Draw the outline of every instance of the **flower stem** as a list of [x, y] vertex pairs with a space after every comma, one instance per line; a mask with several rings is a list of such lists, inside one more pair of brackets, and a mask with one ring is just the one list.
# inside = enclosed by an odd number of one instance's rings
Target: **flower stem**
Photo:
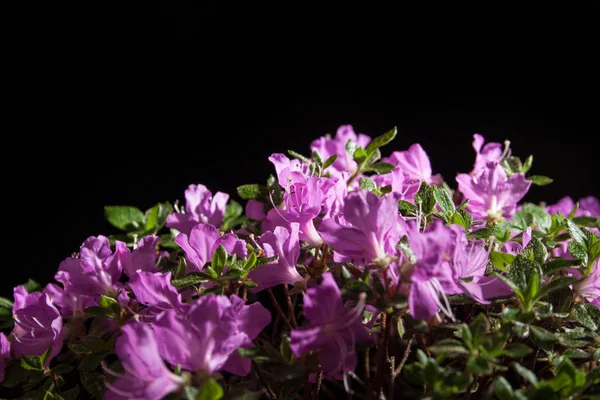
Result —
[[284, 292], [286, 298], [288, 310], [289, 319], [293, 328], [298, 328], [298, 326], [295, 315], [294, 308], [291, 298], [288, 286], [287, 284], [283, 284]]
[[293, 329], [291, 324], [289, 320], [284, 313], [280, 306], [271, 289], [272, 288], [268, 288], [267, 291], [269, 294], [274, 305], [277, 310], [280, 317], [286, 324], [289, 328], [290, 330]]

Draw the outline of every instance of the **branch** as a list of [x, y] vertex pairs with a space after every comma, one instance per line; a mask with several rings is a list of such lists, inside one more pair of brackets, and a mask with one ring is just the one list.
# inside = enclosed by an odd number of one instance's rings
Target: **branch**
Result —
[[284, 289], [284, 293], [286, 297], [287, 302], [288, 312], [290, 318], [291, 326], [294, 328], [298, 328], [298, 326], [295, 315], [294, 308], [291, 298], [288, 286], [287, 284], [283, 284]]
[[274, 305], [277, 310], [280, 317], [286, 324], [289, 328], [290, 330], [293, 329], [291, 324], [289, 320], [284, 313], [276, 299], [270, 287], [269, 289], [268, 287], [267, 291], [269, 294]]

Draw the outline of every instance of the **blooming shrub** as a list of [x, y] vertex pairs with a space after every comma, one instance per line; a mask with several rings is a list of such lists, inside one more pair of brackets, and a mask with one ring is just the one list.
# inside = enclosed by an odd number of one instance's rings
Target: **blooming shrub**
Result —
[[245, 208], [222, 192], [213, 195], [205, 185], [192, 185], [185, 191], [185, 207], [162, 202], [145, 212], [131, 206], [107, 206], [106, 218], [121, 234], [88, 238], [77, 252], [60, 263], [54, 282], [42, 288], [32, 280], [14, 289], [13, 299], [0, 298], [0, 377], [3, 398], [54, 399], [98, 398], [111, 399], [276, 399], [353, 397], [379, 399], [405, 398], [592, 399], [600, 393], [600, 293], [599, 240], [600, 202], [592, 196], [575, 202], [567, 197], [553, 205], [518, 204], [533, 184], [548, 184], [550, 178], [527, 175], [532, 165], [532, 156], [523, 161], [511, 155], [508, 145], [486, 143], [479, 134], [474, 136], [475, 162], [471, 172], [458, 174], [455, 183], [435, 174], [425, 150], [417, 144], [382, 159], [381, 148], [395, 138], [396, 128], [376, 138], [355, 134], [351, 126], [341, 126], [335, 137], [325, 136], [311, 143], [312, 156], [274, 154], [269, 158], [276, 172], [265, 183], [239, 186], [238, 195], [246, 201]]

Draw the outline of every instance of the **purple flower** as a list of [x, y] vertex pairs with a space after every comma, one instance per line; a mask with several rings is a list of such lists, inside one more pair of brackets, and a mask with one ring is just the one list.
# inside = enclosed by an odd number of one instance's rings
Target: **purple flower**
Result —
[[581, 280], [573, 285], [576, 292], [581, 296], [587, 300], [592, 303], [597, 302], [597, 299], [600, 298], [600, 258], [596, 259], [596, 260], [592, 270], [590, 274], [582, 278], [581, 274], [578, 270], [574, 269], [570, 269], [569, 271], [571, 275], [581, 279]]
[[311, 151], [316, 151], [324, 161], [334, 155], [338, 156], [334, 163], [327, 170], [333, 176], [345, 179], [355, 172], [358, 167], [352, 157], [346, 149], [348, 141], [352, 141], [364, 148], [371, 142], [371, 138], [363, 134], [356, 134], [351, 125], [342, 125], [337, 130], [335, 138], [321, 137], [315, 140], [311, 144]]
[[481, 171], [485, 169], [486, 165], [490, 162], [500, 162], [503, 155], [503, 146], [499, 143], [491, 142], [484, 145], [485, 140], [484, 137], [478, 134], [474, 134], [473, 147], [476, 153], [476, 159], [473, 171], [472, 170], [471, 175], [479, 175]]
[[334, 261], [339, 262], [354, 261], [364, 263], [371, 263], [376, 259], [384, 260], [388, 254], [396, 254], [396, 246], [401, 237], [406, 231], [406, 225], [398, 212], [396, 199], [390, 195], [380, 197], [369, 191], [363, 190], [356, 192], [350, 193], [345, 200], [343, 216], [337, 219], [325, 219], [318, 228], [319, 232], [325, 241], [334, 251]]
[[[250, 361], [241, 359], [236, 352], [237, 348], [251, 346], [252, 341], [271, 320], [271, 315], [259, 302], [246, 307], [243, 300], [234, 295], [230, 298], [211, 294], [199, 298], [191, 307], [186, 316], [182, 316], [172, 309], [159, 314], [152, 324], [158, 341], [160, 354], [172, 365], [180, 365], [184, 369], [210, 376], [213, 372], [225, 369], [233, 373], [244, 375], [248, 373], [250, 368]], [[231, 356], [236, 362], [228, 362]]]
[[14, 357], [29, 356], [39, 356], [51, 349], [45, 361], [45, 367], [49, 365], [51, 360], [60, 352], [63, 342], [62, 334], [63, 322], [60, 313], [52, 304], [48, 295], [40, 292], [30, 293], [22, 285], [14, 288], [14, 299], [13, 312], [14, 328], [12, 332], [15, 341], [12, 346]]
[[130, 255], [129, 250], [123, 242], [117, 241], [115, 253], [111, 251], [108, 238], [101, 236], [96, 237], [90, 237], [81, 245], [79, 258], [70, 257], [64, 260], [59, 266], [59, 270], [55, 276], [56, 280], [63, 284], [65, 291], [69, 293], [93, 296], [115, 292], [123, 286], [118, 282], [122, 274], [123, 265], [128, 262]]
[[389, 185], [392, 187], [392, 192], [397, 200], [414, 201], [414, 195], [418, 192], [420, 185], [420, 181], [417, 179], [411, 178], [409, 174], [399, 168], [395, 168], [389, 174], [377, 175], [372, 177], [373, 180], [379, 187]]
[[65, 289], [55, 284], [50, 283], [44, 288], [43, 292], [48, 294], [52, 303], [59, 308], [63, 318], [75, 317], [82, 316], [86, 308], [93, 306], [97, 303], [93, 297], [65, 291]]
[[525, 177], [524, 173], [517, 173], [508, 178], [502, 166], [495, 162], [489, 162], [478, 176], [471, 176], [467, 174], [459, 174], [456, 178], [458, 185], [458, 189], [464, 196], [470, 200], [466, 208], [473, 216], [475, 220], [498, 220], [511, 217], [514, 213], [516, 209], [517, 202], [520, 201], [527, 192], [531, 184]]
[[301, 161], [297, 159], [291, 160], [283, 154], [279, 153], [274, 153], [269, 157], [269, 161], [271, 161], [275, 167], [279, 185], [284, 188], [287, 188], [290, 182], [299, 180], [301, 181], [311, 176], [311, 166], [307, 163]]
[[229, 195], [218, 191], [214, 196], [204, 185], [199, 184], [197, 185], [190, 185], [185, 192], [186, 204], [185, 213], [172, 213], [167, 219], [166, 223], [167, 227], [175, 229], [183, 233], [189, 234], [193, 227], [198, 223], [209, 224], [213, 225], [217, 227], [221, 226], [227, 203], [229, 199]]
[[419, 144], [413, 144], [407, 151], [393, 152], [385, 161], [393, 164], [399, 167], [401, 171], [406, 172], [411, 179], [415, 179], [430, 184], [441, 184], [442, 180], [440, 175], [432, 176], [432, 170], [429, 158], [423, 149]]
[[176, 375], [168, 369], [159, 355], [157, 342], [151, 328], [147, 324], [131, 322], [122, 327], [122, 334], [117, 339], [115, 345], [115, 351], [121, 361], [125, 373], [121, 375], [109, 370], [105, 371], [119, 377], [112, 383], [106, 383], [108, 390], [104, 395], [105, 400], [137, 399], [144, 400], [159, 400], [164, 398], [167, 394], [177, 392], [183, 388], [185, 381], [182, 377]]
[[296, 268], [300, 251], [299, 236], [299, 223], [290, 223], [290, 232], [285, 228], [280, 226], [276, 227], [273, 232], [267, 232], [262, 235], [260, 241], [264, 251], [267, 257], [279, 256], [278, 262], [262, 266], [250, 272], [249, 277], [260, 284], [253, 290], [260, 291], [281, 284], [288, 284], [292, 285], [296, 282], [304, 280], [298, 272]]
[[189, 304], [182, 303], [181, 295], [171, 283], [171, 273], [153, 273], [142, 271], [137, 271], [131, 278], [128, 284], [135, 295], [138, 302], [149, 307], [142, 311], [142, 314], [151, 320], [158, 314], [163, 311], [172, 309], [183, 314], [189, 309]]
[[463, 292], [478, 302], [484, 304], [489, 304], [488, 299], [503, 296], [507, 296], [512, 294], [512, 290], [502, 281], [494, 277], [489, 277], [485, 276], [486, 269], [489, 259], [489, 254], [485, 247], [485, 241], [475, 240], [468, 242], [465, 232], [461, 227], [454, 225], [449, 228], [455, 232], [456, 238], [456, 244], [452, 261], [452, 267], [455, 274], [454, 279]]
[[262, 221], [266, 216], [264, 209], [265, 207], [264, 203], [254, 200], [248, 200], [245, 208], [245, 212], [247, 217], [258, 221]]
[[296, 181], [290, 181], [283, 197], [283, 202], [281, 208], [274, 208], [269, 211], [265, 221], [263, 221], [263, 230], [274, 230], [276, 226], [284, 226], [289, 229], [290, 223], [297, 222], [299, 225], [299, 236], [300, 240], [307, 242], [310, 246], [315, 247], [321, 244], [323, 240], [316, 229], [314, 223], [315, 218], [319, 216], [330, 195], [335, 196], [335, 190], [331, 190], [335, 185], [335, 180], [324, 178], [310, 177], [306, 179], [301, 178]]
[[304, 315], [310, 320], [310, 324], [291, 331], [291, 349], [296, 356], [301, 357], [306, 355], [313, 351], [319, 351], [319, 360], [326, 376], [337, 378], [339, 374], [355, 370], [357, 359], [355, 349], [355, 344], [368, 341], [372, 338], [361, 321], [364, 307], [364, 297], [353, 307], [344, 307], [338, 287], [331, 273], [323, 273], [323, 281], [319, 286], [309, 289], [304, 297]]
[[144, 237], [137, 243], [137, 247], [131, 253], [131, 261], [127, 260], [123, 265], [125, 274], [130, 277], [137, 271], [157, 272], [158, 268], [156, 265], [156, 261], [158, 257], [156, 247], [160, 237], [153, 235], [149, 235]]
[[529, 243], [532, 237], [532, 227], [528, 227], [524, 232], [523, 230], [522, 239], [522, 243], [520, 244], [516, 242], [512, 241], [508, 241], [503, 245], [502, 250], [507, 253], [515, 255], [519, 254]]
[[[448, 316], [454, 318], [446, 294], [458, 294], [463, 291], [456, 281], [450, 259], [455, 252], [456, 242], [456, 232], [451, 228], [445, 227], [442, 222], [438, 220], [431, 225], [426, 233], [419, 232], [416, 224], [410, 224], [408, 237], [409, 243], [417, 259], [410, 271], [410, 277], [411, 283], [408, 304], [411, 315], [414, 319], [423, 320], [436, 316], [439, 308]], [[470, 265], [459, 261], [459, 265], [457, 265], [458, 275], [469, 273], [471, 269], [476, 269], [480, 266], [474, 262]]]
[[189, 238], [187, 234], [181, 233], [173, 240], [186, 252], [187, 266], [187, 272], [198, 272], [202, 270], [204, 264], [212, 260], [212, 256], [219, 245], [223, 245], [228, 254], [235, 254], [241, 258], [247, 258], [247, 250], [245, 242], [239, 239], [233, 234], [226, 234], [220, 236], [218, 230], [214, 226], [206, 224], [198, 224], [191, 230]]
[[4, 363], [4, 359], [9, 359], [10, 357], [10, 343], [7, 339], [4, 333], [0, 333], [0, 383], [3, 382], [4, 378], [4, 371], [5, 367]]
[[[600, 202], [597, 197], [589, 196], [579, 200], [579, 207], [575, 214], [575, 217], [585, 216], [592, 217], [600, 217]], [[564, 216], [568, 216], [575, 207], [575, 203], [571, 197], [565, 196], [559, 200], [556, 204], [548, 206], [546, 209], [550, 214], [554, 214], [560, 211]]]

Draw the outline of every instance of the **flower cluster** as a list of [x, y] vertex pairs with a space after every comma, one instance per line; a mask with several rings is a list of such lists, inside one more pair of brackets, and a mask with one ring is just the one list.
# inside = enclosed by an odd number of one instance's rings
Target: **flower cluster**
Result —
[[452, 398], [477, 392], [501, 398], [572, 398], [590, 395], [599, 386], [600, 374], [593, 367], [600, 359], [600, 280], [599, 199], [590, 196], [575, 202], [567, 196], [554, 205], [519, 204], [533, 184], [548, 184], [550, 178], [528, 174], [533, 162], [512, 156], [508, 143], [485, 143], [483, 136], [474, 135], [474, 169], [458, 174], [454, 182], [435, 174], [426, 152], [418, 143], [382, 159], [381, 148], [396, 137], [396, 128], [376, 138], [358, 134], [348, 125], [340, 127], [334, 137], [324, 136], [312, 142], [310, 158], [297, 153], [271, 155], [274, 173], [265, 184], [240, 185], [237, 195], [246, 201], [245, 208], [225, 193], [213, 193], [203, 185], [190, 185], [185, 192], [185, 208], [161, 202], [146, 212], [127, 206], [107, 206], [106, 217], [122, 233], [88, 238], [74, 254], [59, 265], [54, 282], [40, 288], [33, 280], [14, 289], [13, 300], [1, 298], [0, 378], [7, 397], [136, 399], [313, 398], [350, 394], [370, 398], [394, 398], [400, 389], [406, 398]]

